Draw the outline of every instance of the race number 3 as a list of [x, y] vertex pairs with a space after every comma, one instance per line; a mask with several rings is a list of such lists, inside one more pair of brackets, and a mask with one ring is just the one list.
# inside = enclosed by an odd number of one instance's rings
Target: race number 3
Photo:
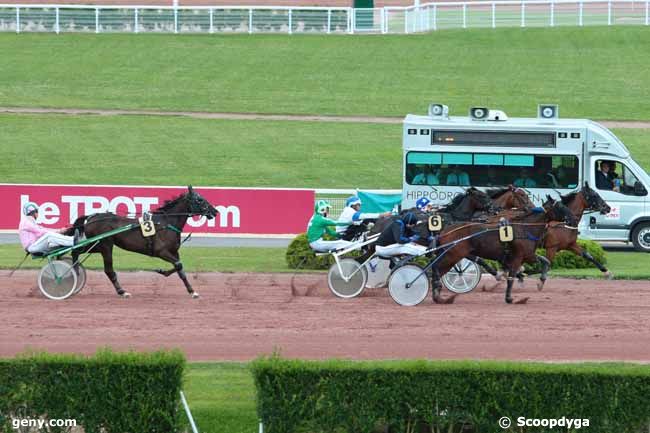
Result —
[[148, 237], [152, 236], [156, 234], [155, 226], [153, 222], [154, 221], [149, 220], [145, 221], [141, 218], [140, 217], [139, 221], [142, 234], [144, 237]]
[[509, 242], [513, 241], [514, 237], [514, 232], [512, 226], [508, 225], [504, 225], [499, 228], [499, 238], [501, 242]]
[[434, 215], [429, 217], [429, 230], [433, 232], [437, 232], [441, 230], [442, 228], [442, 219], [440, 215]]

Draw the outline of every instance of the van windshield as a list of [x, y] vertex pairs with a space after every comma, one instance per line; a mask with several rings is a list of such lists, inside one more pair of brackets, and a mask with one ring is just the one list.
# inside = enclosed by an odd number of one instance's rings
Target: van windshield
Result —
[[578, 157], [571, 155], [498, 154], [488, 153], [419, 152], [414, 151], [407, 154], [405, 172], [405, 180], [409, 185], [474, 186], [494, 187], [512, 185], [528, 188], [574, 188], [578, 187], [579, 167]]

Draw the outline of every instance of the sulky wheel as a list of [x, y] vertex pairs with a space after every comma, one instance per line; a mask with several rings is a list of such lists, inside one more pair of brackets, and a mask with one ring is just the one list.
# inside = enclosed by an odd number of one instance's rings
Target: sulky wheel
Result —
[[415, 306], [422, 302], [427, 296], [429, 289], [429, 282], [427, 276], [422, 267], [412, 264], [408, 264], [400, 267], [394, 270], [389, 279], [388, 283], [389, 293], [395, 302], [403, 306]]
[[[74, 293], [75, 294], [79, 293], [85, 286], [86, 282], [86, 269], [80, 262], [75, 270], [77, 274], [77, 283], [75, 288]], [[67, 257], [62, 259], [62, 260], [71, 265], [73, 264], [73, 260]]]
[[474, 262], [463, 257], [463, 259], [457, 263], [441, 278], [444, 285], [449, 291], [460, 294], [471, 292], [479, 283], [481, 278], [481, 268]]
[[336, 263], [332, 264], [328, 272], [328, 285], [331, 291], [337, 296], [343, 298], [352, 298], [358, 296], [363, 290], [367, 281], [367, 272], [366, 268], [362, 266], [355, 260], [351, 258], [345, 258]]
[[74, 294], [77, 282], [77, 275], [70, 263], [62, 260], [52, 260], [42, 267], [38, 279], [38, 284], [41, 291], [47, 298], [55, 300], [62, 300], [67, 298]]

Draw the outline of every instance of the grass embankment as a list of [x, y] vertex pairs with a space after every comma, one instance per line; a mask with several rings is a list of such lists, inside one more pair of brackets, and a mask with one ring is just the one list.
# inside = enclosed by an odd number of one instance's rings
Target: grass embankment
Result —
[[650, 92], [644, 72], [650, 70], [650, 34], [644, 26], [630, 27], [551, 28], [450, 30], [418, 35], [351, 36], [347, 35], [158, 35], [1, 34], [0, 38], [3, 60], [0, 64], [0, 105], [24, 106], [141, 109], [278, 113], [356, 114], [401, 116], [408, 112], [422, 112], [431, 100], [449, 104], [453, 114], [466, 114], [469, 106], [484, 105], [505, 110], [510, 116], [535, 116], [537, 102], [559, 102], [562, 117], [586, 117], [604, 119], [650, 119]]
[[[181, 249], [181, 257], [185, 269], [190, 272], [297, 272], [288, 268], [285, 261], [285, 248], [229, 248], [189, 247]], [[614, 274], [616, 279], [650, 279], [650, 254], [633, 252], [609, 252], [607, 266]], [[166, 266], [162, 260], [124, 251], [117, 248], [114, 251], [114, 268], [120, 271], [151, 270]], [[12, 269], [22, 260], [24, 253], [19, 245], [11, 244], [0, 245], [0, 269]], [[550, 272], [552, 276], [578, 278], [601, 278], [601, 274], [596, 268], [591, 269], [559, 270]], [[101, 257], [96, 255], [92, 255], [84, 264], [87, 268], [99, 270], [103, 269]], [[40, 268], [45, 262], [28, 259], [22, 267], [28, 269]], [[306, 270], [304, 272], [320, 272]]]
[[[155, 185], [250, 186], [389, 189], [401, 188], [401, 125], [332, 123], [284, 121], [242, 121], [120, 116], [114, 117], [90, 116], [72, 117], [56, 115], [0, 115], [0, 135], [3, 141], [3, 157], [0, 161], [1, 182], [30, 183], [131, 184]], [[650, 130], [616, 129], [615, 133], [627, 144], [634, 157], [646, 170], [650, 170]]]

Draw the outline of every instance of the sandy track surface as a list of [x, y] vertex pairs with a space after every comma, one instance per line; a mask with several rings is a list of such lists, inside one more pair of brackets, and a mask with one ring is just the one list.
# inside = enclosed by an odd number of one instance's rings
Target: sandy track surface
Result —
[[[11, 107], [0, 107], [0, 113], [25, 114], [53, 114], [76, 115], [104, 115], [108, 116], [125, 115], [170, 116], [178, 116], [205, 119], [252, 120], [291, 121], [328, 122], [361, 123], [400, 124], [404, 121], [402, 117], [354, 116], [335, 116], [276, 114], [248, 113], [206, 112], [180, 111], [136, 110], [62, 108], [33, 108]], [[609, 128], [650, 129], [650, 121], [601, 120], [600, 123]]]
[[89, 271], [88, 286], [80, 294], [66, 301], [51, 301], [42, 297], [36, 285], [37, 271], [19, 271], [10, 279], [7, 271], [2, 271], [0, 281], [0, 307], [3, 312], [3, 325], [0, 334], [0, 356], [10, 356], [30, 348], [57, 351], [91, 353], [103, 346], [125, 349], [181, 348], [191, 360], [249, 360], [278, 348], [285, 356], [307, 358], [345, 357], [358, 359], [421, 358], [451, 359], [456, 358], [560, 361], [591, 360], [624, 360], [650, 362], [650, 285], [643, 281], [615, 281], [551, 279], [542, 293], [538, 292], [532, 279], [524, 288], [515, 290], [516, 297], [531, 296], [526, 305], [505, 305], [502, 289], [491, 293], [478, 291], [458, 297], [454, 305], [434, 305], [429, 298], [418, 307], [409, 308], [397, 306], [384, 290], [374, 289], [353, 300], [337, 299], [328, 292], [324, 274], [296, 275], [292, 291], [291, 274], [235, 274], [207, 273], [190, 275], [194, 285], [203, 298], [190, 300], [178, 278], [142, 272], [120, 274], [122, 283], [134, 296], [129, 299], [118, 298], [103, 273]]

